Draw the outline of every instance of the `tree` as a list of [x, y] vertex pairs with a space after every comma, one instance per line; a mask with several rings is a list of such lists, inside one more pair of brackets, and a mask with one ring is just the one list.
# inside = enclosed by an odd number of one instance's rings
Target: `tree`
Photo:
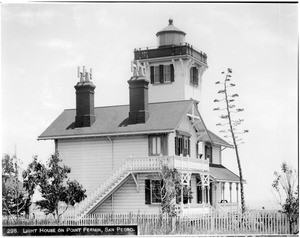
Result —
[[161, 174], [160, 172], [159, 176], [162, 181], [162, 183], [160, 195], [162, 210], [162, 212], [167, 214], [172, 217], [177, 215], [176, 207], [176, 203], [180, 203], [181, 201], [181, 193], [183, 193], [183, 196], [184, 200], [191, 200], [192, 198], [192, 192], [190, 186], [184, 186], [182, 183], [182, 176], [180, 172], [175, 168], [170, 168], [166, 165], [162, 165]]
[[30, 205], [30, 200], [29, 200], [22, 183], [20, 173], [21, 168], [20, 168], [18, 159], [17, 159], [16, 155], [3, 154], [2, 159], [2, 215], [5, 216], [18, 219], [20, 215], [28, 214], [28, 210]]
[[272, 186], [276, 193], [274, 194], [277, 201], [281, 206], [284, 213], [288, 214], [290, 233], [298, 232], [297, 222], [299, 217], [299, 200], [298, 179], [298, 175], [296, 170], [294, 170], [284, 162], [283, 162], [281, 166], [281, 173], [274, 172], [275, 179], [273, 181]]
[[[225, 103], [225, 108], [218, 107], [213, 109], [215, 111], [226, 111], [219, 117], [227, 122], [223, 123], [219, 123], [215, 125], [225, 127], [225, 130], [221, 130], [218, 132], [226, 134], [223, 136], [226, 138], [231, 138], [234, 146], [238, 166], [240, 182], [240, 187], [241, 203], [242, 213], [244, 213], [246, 209], [245, 204], [244, 194], [243, 177], [241, 163], [239, 153], [238, 146], [243, 143], [242, 141], [241, 134], [248, 133], [248, 130], [241, 130], [238, 128], [244, 120], [240, 118], [236, 119], [233, 115], [240, 112], [245, 110], [241, 108], [236, 108], [236, 105], [234, 103], [236, 99], [239, 95], [235, 93], [230, 93], [230, 88], [237, 86], [232, 82], [232, 69], [228, 68], [226, 73], [223, 84], [219, 81], [215, 83], [222, 86], [218, 93], [218, 94], [222, 95], [222, 98], [213, 100], [217, 103]], [[222, 74], [225, 74], [223, 71]]]
[[[34, 193], [35, 188], [38, 188], [40, 192], [43, 199], [36, 202], [37, 206], [46, 214], [52, 214], [58, 223], [62, 214], [67, 210], [70, 205], [73, 206], [77, 203], [81, 202], [86, 196], [85, 193], [86, 191], [82, 187], [76, 180], [72, 181], [68, 178], [68, 174], [72, 171], [68, 166], [62, 165], [62, 161], [59, 157], [59, 153], [57, 152], [49, 158], [47, 165], [45, 165], [37, 161], [37, 157], [35, 156], [32, 161], [29, 165], [27, 169], [23, 173], [24, 183], [27, 190], [30, 195]], [[65, 209], [62, 211], [59, 210], [59, 203], [62, 202], [66, 204]]]

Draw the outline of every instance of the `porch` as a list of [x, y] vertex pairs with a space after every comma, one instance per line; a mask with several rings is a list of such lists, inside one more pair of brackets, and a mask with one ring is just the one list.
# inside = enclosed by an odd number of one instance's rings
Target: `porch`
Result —
[[141, 172], [150, 171], [148, 172], [157, 171], [161, 171], [162, 165], [166, 165], [170, 168], [175, 168], [181, 172], [197, 172], [204, 171], [209, 172], [209, 163], [207, 159], [194, 158], [187, 156], [150, 156], [148, 157], [131, 157], [125, 161], [126, 164], [129, 170], [133, 172]]

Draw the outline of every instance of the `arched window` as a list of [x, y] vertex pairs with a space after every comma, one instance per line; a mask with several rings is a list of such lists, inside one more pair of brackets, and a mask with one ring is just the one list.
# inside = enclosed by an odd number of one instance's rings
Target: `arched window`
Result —
[[199, 77], [198, 76], [198, 68], [196, 67], [191, 67], [190, 70], [190, 84], [194, 86], [198, 86]]

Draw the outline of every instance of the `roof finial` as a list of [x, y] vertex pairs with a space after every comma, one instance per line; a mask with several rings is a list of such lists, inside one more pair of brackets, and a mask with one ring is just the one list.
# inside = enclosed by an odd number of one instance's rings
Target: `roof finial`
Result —
[[171, 17], [169, 20], [169, 25], [173, 25], [173, 19]]

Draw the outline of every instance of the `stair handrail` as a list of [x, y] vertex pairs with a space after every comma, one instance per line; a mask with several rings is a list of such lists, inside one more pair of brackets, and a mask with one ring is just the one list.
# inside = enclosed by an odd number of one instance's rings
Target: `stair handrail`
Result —
[[226, 213], [227, 211], [218, 203], [216, 203], [216, 208], [219, 213]]
[[111, 183], [121, 176], [127, 171], [130, 169], [131, 161], [132, 163], [132, 158], [128, 158], [111, 174], [106, 177], [103, 182], [96, 187], [83, 201], [78, 204], [76, 205], [78, 205], [76, 214], [77, 214], [86, 209], [92, 202], [96, 201], [97, 198]]
[[[78, 215], [83, 211], [87, 209], [92, 203], [101, 198], [101, 194], [106, 190], [106, 188], [123, 175], [127, 172], [129, 172], [138, 169], [142, 169], [141, 165], [135, 166], [134, 162], [138, 161], [142, 161], [143, 158], [140, 157], [136, 158], [132, 157], [126, 159], [113, 173], [108, 175], [104, 180], [104, 181], [97, 185], [95, 189], [81, 202], [75, 206], [76, 210], [76, 214]], [[152, 157], [146, 157], [143, 159], [149, 163], [144, 164], [142, 165], [147, 167], [143, 169], [147, 169], [149, 166], [153, 169], [151, 166], [157, 167], [156, 169], [159, 169], [162, 165], [165, 159], [169, 163], [171, 157], [174, 162], [174, 156], [162, 156], [154, 157], [156, 156]], [[153, 159], [155, 160], [153, 164], [152, 158]]]

